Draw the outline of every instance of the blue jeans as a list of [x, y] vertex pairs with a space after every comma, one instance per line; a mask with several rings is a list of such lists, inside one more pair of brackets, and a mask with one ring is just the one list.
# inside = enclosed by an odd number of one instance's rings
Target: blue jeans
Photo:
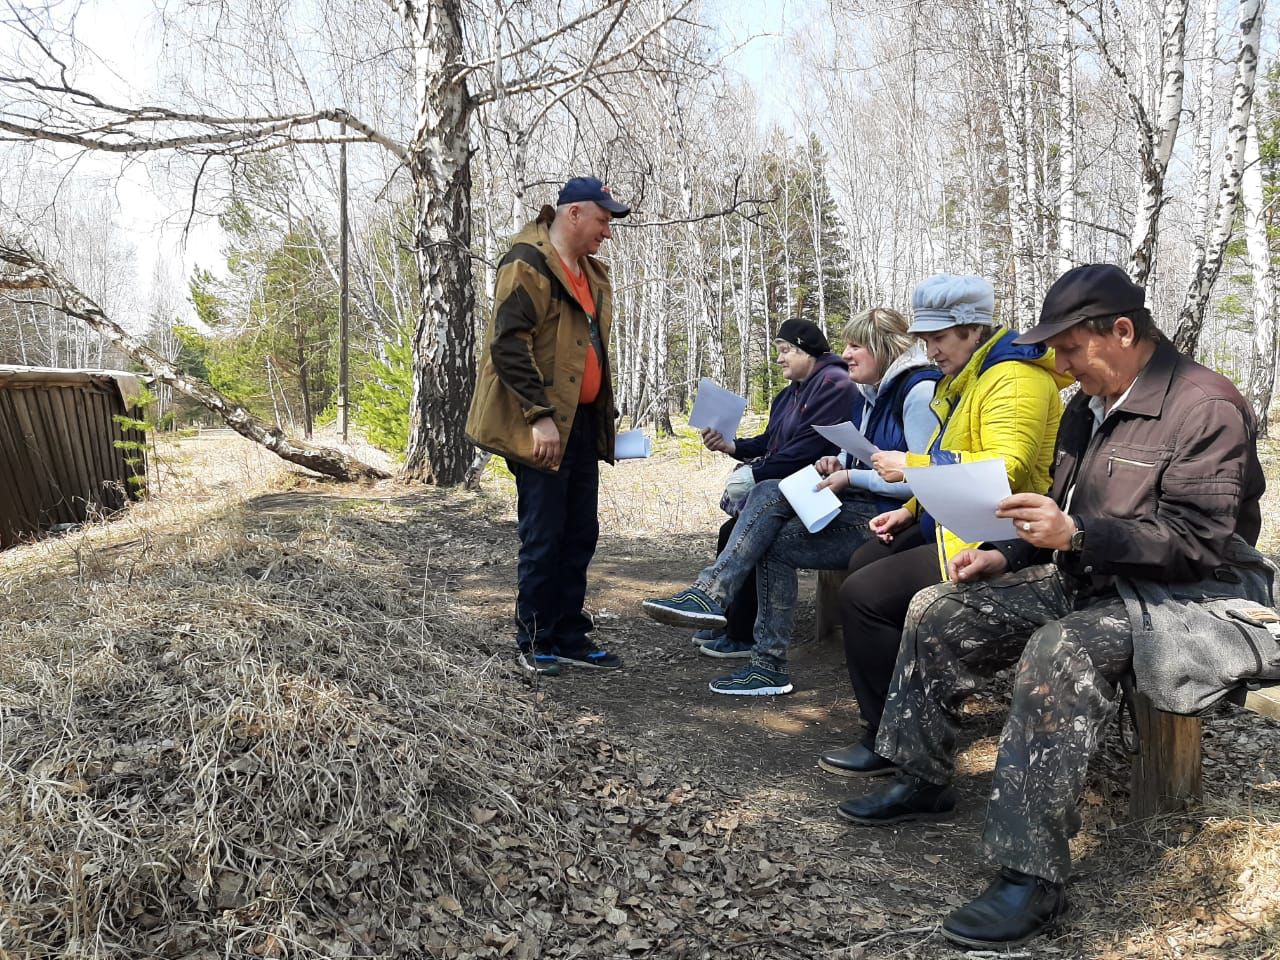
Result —
[[581, 647], [594, 625], [583, 609], [587, 586], [587, 571], [599, 538], [598, 497], [599, 465], [596, 444], [596, 415], [593, 407], [579, 407], [566, 443], [558, 472], [552, 473], [507, 460], [516, 481], [519, 547], [517, 570], [516, 638], [519, 649], [553, 653]]
[[867, 522], [882, 511], [870, 497], [858, 492], [841, 496], [841, 511], [823, 530], [810, 535], [780, 491], [778, 481], [770, 480], [756, 484], [745, 502], [730, 539], [713, 564], [700, 573], [694, 584], [724, 606], [732, 598], [749, 575], [755, 574], [759, 606], [755, 622], [753, 662], [773, 670], [785, 671], [796, 598], [799, 569], [845, 569], [852, 552], [871, 535]]

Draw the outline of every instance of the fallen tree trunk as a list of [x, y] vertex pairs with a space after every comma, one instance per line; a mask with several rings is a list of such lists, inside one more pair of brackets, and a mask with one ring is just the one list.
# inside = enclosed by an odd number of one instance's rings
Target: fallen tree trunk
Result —
[[53, 308], [86, 324], [108, 339], [140, 364], [158, 382], [169, 385], [207, 407], [239, 434], [263, 446], [283, 459], [321, 474], [345, 481], [389, 478], [389, 474], [332, 448], [297, 442], [275, 427], [265, 423], [203, 381], [187, 375], [110, 319], [99, 306], [43, 258], [8, 237], [0, 241], [0, 261], [17, 268], [17, 274], [0, 274], [0, 291], [41, 289], [53, 295]]

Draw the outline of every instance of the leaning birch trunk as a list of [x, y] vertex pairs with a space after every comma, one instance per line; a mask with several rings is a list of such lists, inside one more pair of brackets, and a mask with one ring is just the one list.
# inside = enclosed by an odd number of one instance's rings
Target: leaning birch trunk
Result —
[[1074, 69], [1075, 48], [1072, 37], [1071, 16], [1061, 10], [1059, 25], [1058, 99], [1059, 127], [1058, 135], [1059, 157], [1059, 180], [1057, 258], [1058, 273], [1064, 273], [1073, 266], [1075, 253], [1076, 197], [1075, 147], [1076, 141], [1076, 103]]
[[1195, 356], [1210, 292], [1220, 272], [1226, 248], [1232, 234], [1239, 200], [1246, 142], [1256, 76], [1261, 18], [1260, 14], [1261, 0], [1240, 0], [1241, 44], [1236, 66], [1226, 152], [1223, 160], [1214, 230], [1207, 246], [1198, 250], [1193, 274], [1179, 316], [1173, 344], [1185, 355]]
[[[18, 244], [8, 241], [0, 246], [0, 260], [19, 267], [21, 278], [39, 277], [41, 286], [56, 298], [55, 309], [66, 316], [81, 320], [138, 362], [159, 382], [173, 387], [210, 409], [239, 434], [258, 443], [285, 460], [339, 480], [384, 479], [389, 474], [333, 449], [293, 441], [278, 429], [270, 427], [204, 382], [181, 373], [176, 367], [110, 319], [97, 304], [78, 289], [56, 269]], [[0, 276], [0, 290], [11, 289], [6, 277]]]
[[471, 445], [465, 435], [465, 423], [474, 388], [475, 333], [472, 324], [473, 292], [470, 257], [470, 157], [468, 136], [472, 105], [464, 80], [455, 79], [463, 59], [461, 12], [458, 0], [432, 0], [422, 4], [407, 2], [398, 5], [414, 50], [418, 112], [408, 169], [413, 181], [418, 220], [415, 241], [422, 309], [415, 333], [415, 364], [410, 411], [409, 443], [402, 477], [446, 486], [461, 482], [471, 461]]
[[1268, 433], [1268, 414], [1273, 393], [1276, 363], [1275, 277], [1267, 235], [1263, 182], [1255, 117], [1250, 115], [1245, 151], [1242, 190], [1245, 232], [1253, 279], [1254, 293], [1253, 363], [1246, 391], [1248, 399], [1257, 417], [1259, 434], [1265, 437]]
[[1153, 266], [1158, 234], [1159, 217], [1164, 203], [1165, 176], [1177, 137], [1183, 102], [1186, 16], [1190, 0], [1166, 0], [1161, 19], [1161, 85], [1155, 121], [1151, 123], [1139, 99], [1130, 91], [1130, 100], [1139, 128], [1139, 151], [1140, 173], [1136, 215], [1131, 237], [1129, 272], [1135, 283], [1145, 285]]

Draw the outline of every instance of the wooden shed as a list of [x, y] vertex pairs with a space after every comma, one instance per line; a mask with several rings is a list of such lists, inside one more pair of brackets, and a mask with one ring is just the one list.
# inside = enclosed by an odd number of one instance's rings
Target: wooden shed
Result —
[[116, 441], [143, 439], [138, 432], [124, 430], [112, 417], [133, 412], [141, 381], [130, 373], [96, 370], [77, 370], [0, 366], [0, 548], [7, 547], [57, 525], [80, 523], [92, 516], [111, 513], [139, 495], [141, 486], [130, 477], [145, 477], [145, 465], [125, 462], [143, 455], [118, 449]]

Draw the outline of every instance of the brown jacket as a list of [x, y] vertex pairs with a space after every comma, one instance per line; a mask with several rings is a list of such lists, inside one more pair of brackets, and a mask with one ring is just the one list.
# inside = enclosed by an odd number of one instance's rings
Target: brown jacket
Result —
[[[1168, 341], [1162, 341], [1122, 402], [1091, 437], [1093, 416], [1084, 393], [1077, 394], [1066, 409], [1059, 429], [1051, 497], [1080, 521], [1086, 536], [1082, 552], [1058, 554], [1059, 564], [1069, 572], [1098, 580], [1111, 577], [1168, 582], [1193, 582], [1209, 577], [1225, 562], [1228, 543], [1233, 533], [1254, 545], [1260, 532], [1260, 498], [1266, 485], [1256, 450], [1256, 419], [1231, 381], [1178, 353]], [[1041, 557], [1011, 556], [1012, 565], [1022, 566]], [[1074, 484], [1069, 508], [1066, 497]]]
[[531, 424], [549, 413], [554, 419], [564, 446], [576, 414], [583, 370], [594, 332], [599, 344], [602, 374], [600, 392], [594, 405], [597, 411], [597, 450], [600, 458], [613, 463], [616, 418], [610, 367], [607, 352], [612, 311], [612, 294], [607, 265], [589, 256], [583, 264], [596, 308], [595, 326], [571, 293], [562, 264], [551, 243], [548, 223], [541, 218], [526, 225], [515, 237], [510, 251], [501, 260], [497, 273], [493, 313], [488, 326], [466, 430], [469, 440], [485, 450], [533, 466]]

